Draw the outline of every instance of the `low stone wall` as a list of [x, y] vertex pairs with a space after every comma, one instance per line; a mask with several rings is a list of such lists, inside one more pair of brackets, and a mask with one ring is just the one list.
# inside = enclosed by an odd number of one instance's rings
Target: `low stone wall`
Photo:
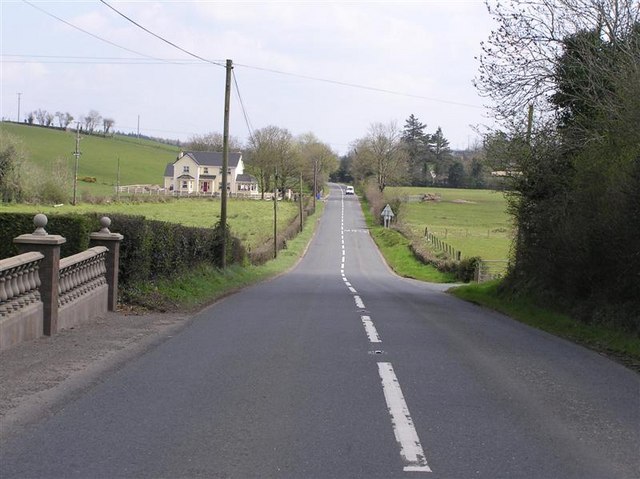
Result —
[[34, 339], [43, 335], [42, 313], [43, 309], [39, 291], [40, 281], [38, 268], [44, 256], [36, 252], [30, 252], [0, 261], [0, 351], [20, 341]]
[[101, 219], [102, 230], [91, 234], [92, 247], [85, 251], [60, 260], [60, 247], [66, 240], [61, 236], [48, 234], [44, 228], [47, 223], [46, 215], [36, 215], [34, 222], [36, 229], [32, 234], [21, 235], [14, 240], [22, 254], [11, 258], [0, 260], [0, 351], [16, 344], [45, 335], [52, 335], [62, 329], [70, 328], [84, 321], [116, 309], [119, 255], [119, 245], [123, 236], [109, 232], [110, 220], [106, 217]]

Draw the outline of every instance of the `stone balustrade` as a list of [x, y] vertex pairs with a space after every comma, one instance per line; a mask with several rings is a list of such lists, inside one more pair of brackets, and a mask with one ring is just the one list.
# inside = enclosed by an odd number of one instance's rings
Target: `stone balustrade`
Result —
[[4, 349], [20, 342], [46, 335], [52, 335], [62, 329], [72, 327], [86, 320], [116, 309], [117, 304], [119, 257], [119, 248], [122, 235], [109, 232], [110, 218], [100, 218], [101, 230], [90, 235], [91, 248], [66, 258], [60, 258], [60, 246], [67, 241], [62, 236], [50, 234], [45, 230], [48, 220], [44, 214], [34, 216], [35, 231], [19, 236], [13, 240], [21, 254], [11, 258], [0, 260], [0, 349]]
[[30, 252], [6, 259], [0, 260], [0, 317], [6, 317], [10, 314], [16, 312], [30, 304], [40, 301], [40, 297], [39, 288], [41, 284], [38, 271], [41, 260], [45, 257], [40, 253], [34, 252]]
[[103, 246], [96, 246], [80, 253], [64, 258], [60, 260], [59, 277], [59, 290], [58, 305], [61, 307], [74, 301], [84, 295], [89, 293], [99, 287], [107, 284], [106, 275], [106, 256], [108, 249]]

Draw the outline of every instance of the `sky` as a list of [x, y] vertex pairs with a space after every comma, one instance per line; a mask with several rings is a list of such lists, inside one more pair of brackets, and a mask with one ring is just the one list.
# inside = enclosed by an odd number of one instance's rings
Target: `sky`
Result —
[[[426, 132], [432, 133], [440, 126], [452, 149], [464, 149], [478, 141], [477, 126], [492, 124], [486, 106], [489, 100], [479, 96], [472, 83], [478, 72], [480, 42], [487, 39], [494, 23], [481, 0], [392, 2], [334, 1], [107, 1], [21, 1], [1, 0], [0, 5], [1, 22], [0, 117], [9, 120], [24, 119], [28, 112], [39, 109], [68, 112], [77, 119], [93, 110], [115, 121], [115, 130], [146, 135], [187, 141], [191, 136], [223, 131], [226, 58], [234, 63], [230, 115], [230, 134], [245, 143], [252, 131], [272, 125], [287, 129], [294, 135], [311, 132], [339, 154], [346, 154], [354, 141], [365, 136], [372, 123], [395, 123], [401, 130], [410, 114], [426, 125]], [[141, 26], [136, 26], [108, 6], [109, 5]]]

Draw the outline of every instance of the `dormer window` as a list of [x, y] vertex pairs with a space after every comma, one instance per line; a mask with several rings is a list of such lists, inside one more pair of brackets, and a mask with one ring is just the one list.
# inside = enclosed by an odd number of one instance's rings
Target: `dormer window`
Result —
[[190, 166], [187, 165], [183, 166], [183, 173], [189, 173], [189, 167]]

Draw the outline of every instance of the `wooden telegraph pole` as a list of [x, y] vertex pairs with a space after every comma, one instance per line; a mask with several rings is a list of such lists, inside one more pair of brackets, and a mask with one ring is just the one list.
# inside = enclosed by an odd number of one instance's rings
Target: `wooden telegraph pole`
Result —
[[274, 259], [277, 258], [277, 251], [278, 253], [277, 244], [277, 206], [278, 188], [277, 184], [278, 180], [278, 171], [276, 166], [274, 177], [274, 188], [273, 193], [274, 209], [273, 232], [274, 240], [273, 238], [274, 255]]
[[221, 260], [221, 267], [226, 269], [227, 237], [227, 179], [229, 144], [228, 146], [229, 134], [230, 91], [231, 87], [232, 59], [226, 59], [226, 66], [225, 98], [224, 115], [223, 146], [222, 178], [221, 179], [222, 189], [221, 198], [220, 231], [222, 235]]
[[79, 150], [80, 135], [79, 134], [79, 121], [77, 124], [76, 145], [74, 154], [75, 160], [74, 176], [73, 199], [72, 204], [75, 206], [77, 203], [77, 184], [78, 178], [79, 158], [81, 154]]

